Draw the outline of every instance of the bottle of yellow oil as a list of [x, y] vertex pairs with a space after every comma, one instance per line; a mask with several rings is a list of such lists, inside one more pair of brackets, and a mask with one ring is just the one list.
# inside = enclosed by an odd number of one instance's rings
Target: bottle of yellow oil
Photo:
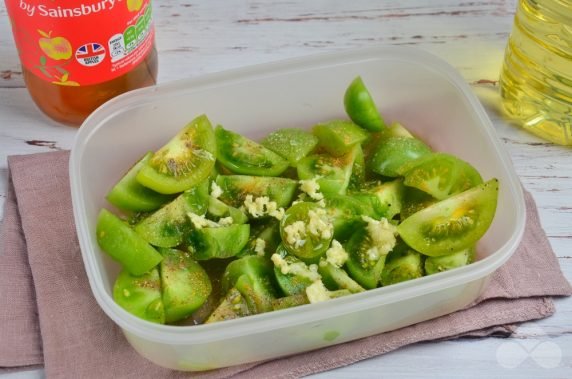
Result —
[[500, 76], [500, 90], [505, 112], [511, 118], [515, 120], [525, 129], [545, 139], [561, 145], [572, 145], [572, 0], [519, 0], [512, 31], [506, 48], [504, 61]]

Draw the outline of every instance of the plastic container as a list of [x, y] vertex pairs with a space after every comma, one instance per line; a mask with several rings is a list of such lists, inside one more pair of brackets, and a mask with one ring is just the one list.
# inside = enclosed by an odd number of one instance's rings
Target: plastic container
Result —
[[509, 117], [515, 119], [524, 129], [552, 142], [563, 145], [572, 145], [572, 35], [570, 29], [572, 25], [572, 0], [519, 0], [512, 31], [506, 48], [504, 62], [500, 77], [500, 92], [503, 99], [504, 110]]
[[[87, 273], [94, 296], [107, 315], [122, 328], [131, 345], [143, 356], [160, 365], [177, 370], [205, 370], [297, 353], [396, 329], [456, 311], [472, 303], [483, 291], [491, 274], [508, 259], [518, 246], [525, 226], [525, 209], [521, 186], [510, 160], [478, 100], [455, 70], [439, 59], [422, 51], [401, 47], [379, 47], [326, 54], [239, 69], [161, 85], [128, 93], [110, 101], [91, 115], [79, 130], [70, 159], [70, 171], [73, 206], [79, 240]], [[96, 215], [101, 207], [107, 206], [104, 197], [108, 190], [131, 164], [145, 151], [158, 148], [196, 115], [206, 113], [211, 121], [254, 138], [280, 127], [311, 127], [315, 122], [344, 117], [343, 94], [347, 85], [358, 74], [362, 76], [386, 119], [390, 121], [398, 120], [438, 150], [454, 153], [472, 163], [486, 178], [497, 177], [500, 181], [499, 204], [493, 224], [478, 246], [478, 261], [466, 267], [325, 302], [213, 324], [183, 327], [152, 324], [132, 316], [113, 302], [111, 289], [119, 267], [98, 249], [95, 236]]]

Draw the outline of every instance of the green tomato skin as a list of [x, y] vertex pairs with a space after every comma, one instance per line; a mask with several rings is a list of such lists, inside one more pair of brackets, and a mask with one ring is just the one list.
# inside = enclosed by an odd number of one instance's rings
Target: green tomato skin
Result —
[[367, 130], [374, 132], [383, 130], [386, 127], [384, 121], [379, 112], [371, 95], [365, 85], [361, 77], [357, 76], [351, 83], [346, 90], [344, 97], [344, 107], [348, 115], [353, 122]]
[[369, 164], [369, 169], [378, 174], [389, 177], [395, 177], [399, 176], [399, 169], [406, 163], [431, 153], [431, 149], [421, 141], [417, 139], [404, 137], [390, 137], [380, 141], [377, 146], [373, 154], [372, 160]]
[[382, 255], [375, 260], [371, 260], [365, 255], [370, 245], [370, 238], [364, 226], [357, 229], [347, 242], [344, 245], [344, 249], [349, 253], [349, 258], [345, 266], [350, 277], [366, 289], [373, 289], [377, 287], [381, 279], [381, 275], [385, 264], [386, 255]]
[[191, 231], [188, 237], [189, 249], [192, 253], [193, 257], [198, 260], [206, 260], [216, 258], [220, 259], [233, 257], [240, 253], [247, 243], [250, 235], [250, 224], [232, 224], [232, 225], [220, 227], [208, 227]]
[[344, 120], [334, 120], [326, 123], [319, 123], [313, 127], [312, 132], [319, 140], [319, 146], [324, 149], [333, 156], [340, 156], [348, 153], [355, 145], [359, 145], [365, 141], [370, 134], [352, 122]]
[[272, 300], [275, 299], [274, 277], [273, 266], [269, 260], [260, 256], [246, 256], [229, 263], [222, 277], [222, 289], [225, 294], [233, 287], [237, 289], [248, 304], [249, 311], [254, 314], [267, 312], [272, 310]]
[[126, 270], [121, 271], [114, 284], [113, 291], [113, 297], [117, 304], [130, 313], [142, 319], [152, 322], [162, 324], [166, 323], [165, 311], [161, 293], [161, 282], [158, 270], [154, 268], [140, 276], [135, 276], [131, 274]]
[[154, 153], [148, 152], [145, 156], [134, 165], [112, 188], [106, 196], [108, 201], [119, 209], [136, 212], [146, 212], [155, 210], [159, 208], [170, 200], [171, 196], [161, 194], [141, 185], [136, 179], [138, 172], [149, 160]]
[[347, 290], [351, 293], [357, 293], [365, 291], [365, 290], [362, 286], [352, 279], [344, 269], [335, 266], [330, 263], [325, 261], [321, 261], [318, 268], [318, 271], [322, 277], [323, 284], [331, 291], [342, 290]]
[[478, 171], [470, 164], [453, 155], [445, 153], [432, 153], [421, 157], [412, 161], [408, 162], [398, 169], [399, 173], [404, 176], [404, 185], [416, 188], [423, 191], [437, 199], [442, 200], [471, 188], [482, 183], [483, 181]]
[[427, 275], [431, 275], [437, 273], [449, 270], [467, 265], [474, 261], [475, 253], [475, 247], [473, 246], [455, 253], [437, 257], [428, 257], [425, 261], [425, 271]]
[[175, 322], [186, 318], [199, 308], [206, 301], [212, 290], [212, 286], [208, 275], [204, 269], [195, 261], [191, 257], [189, 253], [174, 249], [160, 249], [164, 258], [160, 265], [160, 269], [162, 290], [162, 297], [165, 310], [165, 319], [167, 323]]
[[225, 129], [220, 125], [215, 128], [215, 135], [217, 147], [217, 158], [222, 165], [232, 172], [238, 174], [258, 176], [269, 176], [273, 177], [282, 174], [289, 166], [289, 162], [282, 157], [266, 147], [239, 134]]
[[381, 278], [381, 282], [383, 286], [394, 284], [422, 277], [424, 275], [423, 264], [423, 256], [419, 253], [406, 247], [407, 248], [401, 250], [394, 248], [394, 250], [388, 254], [382, 274]]
[[143, 239], [124, 222], [106, 209], [102, 209], [99, 214], [96, 229], [97, 240], [100, 247], [104, 251], [113, 259], [117, 261], [129, 272], [134, 275], [142, 275], [158, 265], [162, 258], [161, 254], [157, 251]]
[[318, 143], [318, 138], [306, 130], [295, 128], [283, 128], [270, 133], [261, 141], [261, 145], [273, 151], [287, 160], [291, 167], [295, 167], [300, 159], [308, 155], [315, 148]]

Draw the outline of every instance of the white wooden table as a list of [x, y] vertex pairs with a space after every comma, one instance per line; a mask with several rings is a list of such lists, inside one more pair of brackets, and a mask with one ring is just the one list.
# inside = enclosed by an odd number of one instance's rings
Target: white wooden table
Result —
[[[533, 194], [538, 206], [542, 223], [568, 280], [572, 281], [572, 149], [551, 145], [510, 125], [499, 115], [496, 83], [506, 41], [513, 21], [516, 0], [463, 1], [459, 0], [356, 0], [352, 1], [298, 0], [267, 1], [157, 0], [154, 5], [160, 63], [159, 83], [242, 66], [328, 51], [381, 44], [399, 44], [412, 45], [438, 55], [457, 68], [481, 99], [525, 186]], [[316, 377], [479, 377], [483, 376], [510, 377], [572, 377], [572, 298], [556, 299], [557, 313], [547, 319], [522, 325], [510, 339], [494, 338], [466, 339], [418, 344], [340, 369], [321, 374]], [[37, 110], [24, 87], [18, 57], [12, 39], [4, 2], [0, 2], [0, 209], [5, 198], [7, 182], [6, 155], [25, 154], [71, 148], [76, 130], [50, 121]], [[508, 360], [496, 358], [499, 352], [516, 360], [512, 366]], [[41, 377], [42, 370], [25, 373], [24, 377]], [[556, 361], [558, 367], [546, 368]], [[21, 375], [11, 374], [5, 378]]]

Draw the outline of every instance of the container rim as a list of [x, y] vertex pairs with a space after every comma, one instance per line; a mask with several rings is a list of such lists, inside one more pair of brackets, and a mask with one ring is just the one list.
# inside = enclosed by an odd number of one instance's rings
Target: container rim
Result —
[[[399, 46], [375, 46], [370, 47], [323, 53], [260, 64], [159, 84], [155, 86], [132, 91], [114, 98], [100, 107], [85, 120], [76, 135], [70, 156], [69, 165], [70, 182], [74, 217], [81, 251], [92, 293], [102, 309], [115, 323], [127, 332], [152, 341], [169, 344], [198, 344], [251, 334], [328, 318], [333, 314], [340, 315], [395, 302], [482, 278], [489, 275], [507, 261], [516, 249], [523, 235], [526, 217], [522, 187], [508, 154], [501, 146], [493, 126], [483, 107], [468, 85], [452, 66], [434, 55], [416, 48]], [[219, 323], [190, 326], [175, 326], [154, 324], [135, 317], [118, 306], [106, 292], [101, 281], [101, 273], [96, 263], [89, 230], [85, 226], [86, 214], [84, 206], [85, 199], [81, 181], [77, 180], [81, 175], [80, 167], [86, 144], [94, 133], [116, 114], [130, 108], [151, 102], [158, 96], [175, 96], [189, 88], [197, 90], [303, 70], [329, 67], [347, 63], [379, 59], [406, 60], [410, 62], [422, 61], [424, 65], [447, 79], [457, 90], [474, 111], [482, 125], [481, 132], [485, 133], [492, 142], [503, 167], [508, 174], [508, 182], [505, 187], [516, 202], [516, 224], [513, 233], [504, 245], [486, 258], [467, 266], [410, 281], [376, 289], [322, 303], [306, 305], [301, 307], [251, 316]]]

